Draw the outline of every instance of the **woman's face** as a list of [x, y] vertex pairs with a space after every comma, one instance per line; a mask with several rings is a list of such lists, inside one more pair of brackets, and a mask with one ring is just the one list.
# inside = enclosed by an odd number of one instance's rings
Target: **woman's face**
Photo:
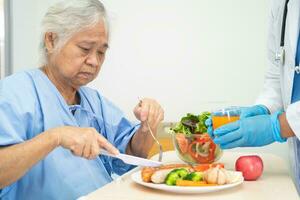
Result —
[[54, 72], [55, 78], [75, 88], [85, 85], [95, 79], [99, 72], [104, 60], [106, 51], [108, 47], [108, 36], [106, 32], [104, 22], [102, 21], [93, 26], [83, 30], [83, 31], [74, 34], [61, 49], [57, 54], [49, 54], [49, 66], [50, 70]]

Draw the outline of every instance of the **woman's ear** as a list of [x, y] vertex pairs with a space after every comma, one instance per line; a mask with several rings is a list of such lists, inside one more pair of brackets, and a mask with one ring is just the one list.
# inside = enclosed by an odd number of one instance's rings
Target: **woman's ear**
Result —
[[55, 33], [51, 32], [46, 32], [44, 40], [45, 44], [45, 46], [47, 50], [48, 53], [52, 53], [55, 47], [55, 40], [57, 39], [57, 35]]

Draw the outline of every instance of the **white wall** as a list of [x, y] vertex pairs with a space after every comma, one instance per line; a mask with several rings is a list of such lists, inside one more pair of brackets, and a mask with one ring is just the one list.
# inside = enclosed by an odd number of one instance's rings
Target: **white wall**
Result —
[[4, 64], [5, 66], [4, 57], [4, 43], [5, 45], [4, 38], [5, 32], [4, 28], [5, 24], [4, 19], [4, 1], [2, 0], [0, 0], [0, 79], [4, 77]]
[[12, 0], [11, 3], [12, 15], [13, 19], [11, 20], [12, 24], [12, 31], [13, 29], [12, 36], [12, 66], [14, 72], [34, 67], [36, 66], [37, 54], [38, 30], [38, 25], [37, 10], [37, 6], [36, 1], [30, 0]]
[[[264, 74], [266, 67], [267, 1], [257, 0], [151, 0], [103, 0], [110, 14], [112, 34], [110, 47], [100, 75], [90, 86], [97, 89], [123, 109], [130, 119], [134, 119], [132, 109], [141, 97], [152, 97], [158, 100], [164, 107], [166, 121], [178, 121], [182, 115], [188, 112], [198, 113], [201, 111], [229, 105], [245, 105], [253, 103], [262, 88]], [[47, 7], [58, 0], [12, 0], [13, 14], [13, 64], [14, 72], [37, 66], [37, 50], [39, 39], [39, 23]], [[279, 145], [275, 144], [261, 149], [251, 149], [255, 151], [274, 151], [278, 154], [284, 156], [286, 152], [286, 145]]]
[[101, 90], [129, 113], [139, 97], [148, 96], [158, 99], [163, 105], [166, 111], [166, 121], [176, 121], [187, 112], [198, 112], [218, 106], [251, 104], [258, 94], [262, 84], [265, 67], [266, 19], [266, 2], [259, 0], [252, 1], [248, 0], [228, 0], [224, 1], [200, 0], [154, 0], [150, 1], [130, 0], [125, 1], [107, 0], [105, 2], [112, 15], [113, 34], [110, 51], [100, 77], [91, 85]]
[[[100, 90], [124, 110], [133, 119], [131, 112], [139, 97], [152, 97], [158, 99], [166, 109], [166, 121], [175, 121], [187, 112], [198, 112], [220, 106], [252, 104], [261, 89], [265, 69], [266, 19], [267, 1], [255, 0], [227, 0], [223, 1], [211, 0], [121, 0], [103, 0], [111, 16], [112, 35], [110, 49], [99, 77], [90, 85]], [[50, 0], [13, 0], [13, 8], [14, 16], [13, 27], [14, 31], [13, 36], [13, 66], [15, 72], [21, 70], [37, 66], [37, 50], [40, 37], [39, 32], [39, 23], [47, 7], [56, 1]]]

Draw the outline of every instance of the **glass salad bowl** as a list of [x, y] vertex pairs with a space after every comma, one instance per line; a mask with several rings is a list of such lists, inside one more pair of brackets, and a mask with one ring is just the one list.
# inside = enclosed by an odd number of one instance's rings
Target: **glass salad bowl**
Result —
[[208, 134], [206, 133], [207, 129], [205, 125], [205, 120], [211, 115], [208, 112], [204, 112], [199, 115], [187, 114], [187, 116], [183, 117], [180, 122], [176, 124], [176, 126], [170, 129], [171, 131], [173, 143], [176, 152], [179, 158], [183, 161], [189, 164], [203, 164], [212, 163], [218, 160], [222, 155], [222, 151], [219, 146], [215, 144]]

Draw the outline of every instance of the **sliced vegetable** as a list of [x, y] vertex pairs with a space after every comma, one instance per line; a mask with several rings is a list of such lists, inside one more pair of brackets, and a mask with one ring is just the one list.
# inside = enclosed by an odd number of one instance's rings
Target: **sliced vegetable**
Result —
[[177, 143], [181, 152], [183, 153], [187, 153], [188, 151], [188, 141], [185, 136], [184, 134], [176, 134], [176, 137]]
[[209, 136], [203, 136], [205, 137], [198, 138], [190, 144], [188, 149], [189, 153], [197, 162], [202, 163], [210, 163], [214, 161], [215, 157], [215, 152], [216, 146], [213, 142]]
[[224, 168], [224, 164], [222, 163], [213, 163], [211, 164], [201, 164], [193, 166], [193, 169], [197, 172], [203, 172], [211, 168], [217, 167], [218, 166], [220, 168]]
[[218, 184], [209, 184], [204, 181], [198, 181], [182, 180], [177, 180], [176, 182], [176, 186], [215, 186]]

